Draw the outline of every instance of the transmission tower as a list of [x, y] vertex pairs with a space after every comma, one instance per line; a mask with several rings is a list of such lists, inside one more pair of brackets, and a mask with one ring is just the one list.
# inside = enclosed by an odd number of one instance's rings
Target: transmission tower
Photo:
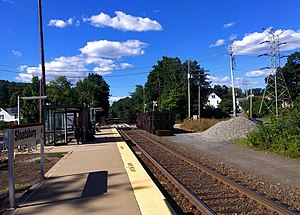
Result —
[[280, 58], [281, 60], [280, 51], [280, 46], [287, 43], [280, 43], [279, 37], [284, 31], [276, 34], [276, 32], [268, 29], [264, 32], [267, 34], [269, 40], [261, 42], [261, 44], [268, 43], [269, 45], [269, 53], [260, 55], [259, 56], [270, 56], [270, 66], [263, 69], [269, 69], [270, 73], [267, 78], [266, 87], [264, 91], [262, 101], [260, 107], [259, 114], [261, 111], [264, 104], [267, 108], [271, 114], [277, 117], [283, 113], [286, 109], [292, 105], [291, 98], [286, 84], [282, 73], [280, 70]]

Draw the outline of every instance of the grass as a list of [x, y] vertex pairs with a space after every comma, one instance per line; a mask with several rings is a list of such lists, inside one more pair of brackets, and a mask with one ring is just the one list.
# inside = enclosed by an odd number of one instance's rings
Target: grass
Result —
[[219, 122], [219, 120], [215, 119], [210, 119], [204, 118], [200, 120], [186, 120], [182, 123], [180, 127], [186, 130], [199, 131], [203, 131], [209, 128]]
[[[47, 154], [47, 157], [44, 158], [44, 163], [48, 163], [50, 161], [48, 160], [52, 158], [51, 157], [59, 158], [59, 159], [63, 157], [65, 157], [63, 156], [67, 153], [61, 152], [56, 152], [58, 153], [51, 154]], [[36, 162], [34, 163], [40, 163], [40, 159], [38, 159], [34, 161]]]
[[247, 140], [247, 138], [237, 138], [239, 139], [234, 139], [232, 142], [233, 144], [241, 147], [252, 148], [252, 146], [250, 142], [250, 141]]
[[[30, 186], [31, 188], [31, 185], [25, 184], [15, 184], [15, 190], [17, 191], [21, 190], [25, 190], [29, 188]], [[8, 187], [4, 189], [2, 189], [0, 190], [0, 194], [8, 193], [9, 189]]]
[[[44, 159], [44, 163], [48, 163], [49, 161], [49, 159], [45, 157]], [[39, 159], [35, 160], [35, 163], [39, 164], [41, 161], [42, 160]]]
[[67, 153], [62, 152], [58, 152], [56, 153], [55, 153], [54, 157], [59, 158], [65, 157], [63, 156]]

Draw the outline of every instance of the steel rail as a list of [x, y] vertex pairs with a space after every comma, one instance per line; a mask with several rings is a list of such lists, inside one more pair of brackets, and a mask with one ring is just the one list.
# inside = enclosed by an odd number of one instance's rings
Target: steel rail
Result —
[[192, 205], [193, 205], [200, 211], [204, 214], [211, 215], [216, 215], [216, 213], [210, 208], [201, 200], [191, 192], [190, 192], [188, 188], [187, 188], [173, 176], [163, 167], [148, 153], [133, 139], [122, 130], [119, 130], [122, 136], [126, 136], [126, 138], [131, 140], [135, 145], [142, 153], [146, 158], [150, 160], [150, 162], [154, 165], [178, 188], [179, 188], [182, 193], [183, 194], [187, 197]]
[[140, 136], [157, 145], [172, 154], [179, 157], [193, 166], [208, 174], [227, 185], [235, 189], [239, 192], [258, 202], [263, 205], [264, 205], [269, 209], [277, 212], [281, 214], [297, 214], [297, 213], [268, 199], [264, 196], [246, 188], [246, 187], [242, 185], [237, 183], [230, 179], [210, 169], [199, 163], [198, 163], [191, 159], [186, 157], [183, 155], [161, 144], [157, 144], [157, 142], [133, 130], [131, 130]]

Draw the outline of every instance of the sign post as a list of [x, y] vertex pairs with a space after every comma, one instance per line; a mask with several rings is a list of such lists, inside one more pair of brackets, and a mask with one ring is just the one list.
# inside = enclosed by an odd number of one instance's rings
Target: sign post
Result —
[[10, 141], [12, 138], [12, 132], [9, 128], [7, 131], [7, 137], [8, 157], [8, 163], [9, 181], [9, 206], [10, 208], [14, 208], [15, 204], [15, 189], [14, 172], [14, 146], [12, 142]]
[[[39, 140], [42, 145], [43, 143], [43, 124], [39, 123], [37, 124], [14, 125], [9, 126], [9, 128], [4, 132], [6, 133], [4, 142], [5, 141], [7, 143], [8, 151], [8, 159], [9, 181], [9, 206], [11, 209], [14, 208], [15, 204], [15, 191], [14, 168], [14, 148], [18, 146], [34, 142], [36, 144]], [[41, 150], [40, 157], [41, 155], [41, 164], [44, 162], [44, 151]], [[44, 165], [41, 165], [41, 172], [42, 170], [43, 172], [42, 167]]]

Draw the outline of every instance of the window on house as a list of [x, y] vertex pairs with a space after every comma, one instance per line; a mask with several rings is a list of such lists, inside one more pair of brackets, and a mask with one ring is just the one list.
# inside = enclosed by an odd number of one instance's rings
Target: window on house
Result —
[[215, 98], [215, 95], [212, 95], [212, 98]]
[[0, 120], [4, 120], [4, 115], [0, 115]]

